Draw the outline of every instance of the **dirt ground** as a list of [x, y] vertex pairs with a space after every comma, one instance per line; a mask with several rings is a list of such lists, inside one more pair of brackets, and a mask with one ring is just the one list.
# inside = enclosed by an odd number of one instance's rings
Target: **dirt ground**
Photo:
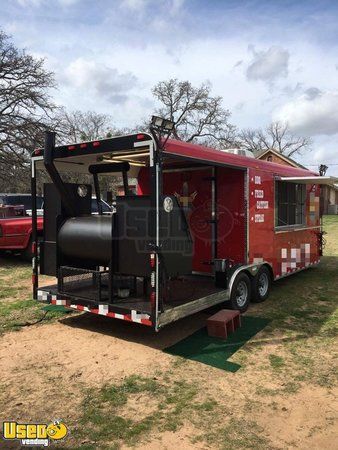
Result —
[[[66, 315], [30, 326], [20, 327], [15, 321], [21, 319], [24, 308], [33, 309], [26, 299], [30, 267], [0, 260], [0, 320], [0, 325], [11, 324], [0, 336], [0, 420], [15, 420], [21, 422], [44, 422], [62, 418], [71, 431], [62, 443], [55, 444], [55, 448], [84, 450], [129, 448], [156, 449], [302, 449], [326, 450], [338, 448], [337, 393], [337, 240], [338, 220], [328, 238], [328, 253], [319, 267], [278, 282], [266, 303], [252, 305], [247, 314], [271, 319], [271, 324], [255, 336], [229, 359], [242, 367], [233, 373], [167, 354], [162, 350], [205, 325], [209, 312], [200, 313], [170, 325], [157, 334], [144, 326], [87, 314]], [[109, 415], [116, 412], [114, 426], [101, 441], [87, 426], [93, 424], [103, 431], [105, 424], [109, 427]], [[112, 409], [108, 411], [104, 399], [108, 392], [102, 391], [108, 385]], [[19, 448], [9, 445], [3, 447], [0, 439], [0, 448]], [[122, 427], [129, 426], [128, 434]], [[34, 309], [34, 314], [42, 314]]]
[[[84, 315], [65, 318], [56, 323], [34, 326], [4, 335], [0, 342], [0, 384], [5, 387], [6, 402], [2, 404], [1, 416], [19, 421], [37, 422], [60, 417], [67, 423], [75, 423], [85, 387], [96, 387], [108, 382], [118, 382], [132, 374], [153, 377], [160, 373], [170, 372], [176, 358], [165, 353], [160, 350], [198, 329], [204, 322], [207, 316], [200, 314], [169, 327], [157, 336], [145, 328], [103, 318]], [[337, 437], [336, 419], [337, 405], [337, 390], [318, 386], [304, 386], [293, 395], [283, 395], [283, 381], [270, 374], [257, 369], [261, 364], [265, 366], [267, 354], [279, 353], [281, 344], [277, 342], [263, 346], [254, 356], [254, 364], [248, 366], [244, 372], [229, 373], [191, 361], [184, 362], [171, 376], [176, 379], [186, 378], [197, 383], [224, 404], [231, 416], [239, 416], [244, 421], [253, 421], [262, 428], [271, 448], [327, 449], [334, 448], [334, 442]], [[208, 444], [190, 443], [195, 430], [188, 423], [177, 432], [155, 433], [137, 447], [146, 449], [207, 448]], [[253, 400], [257, 395], [257, 385], [278, 393]], [[135, 414], [142, 415], [142, 410], [149, 407], [149, 401], [134, 405]], [[258, 334], [254, 340], [260, 339]]]

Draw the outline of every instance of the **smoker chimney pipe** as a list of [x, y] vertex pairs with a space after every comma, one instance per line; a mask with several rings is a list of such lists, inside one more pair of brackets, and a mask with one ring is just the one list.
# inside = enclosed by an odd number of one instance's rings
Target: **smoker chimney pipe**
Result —
[[44, 155], [44, 165], [51, 179], [56, 187], [58, 191], [67, 214], [67, 215], [75, 217], [76, 213], [72, 199], [65, 186], [53, 162], [55, 145], [55, 138], [56, 132], [47, 131], [45, 132]]

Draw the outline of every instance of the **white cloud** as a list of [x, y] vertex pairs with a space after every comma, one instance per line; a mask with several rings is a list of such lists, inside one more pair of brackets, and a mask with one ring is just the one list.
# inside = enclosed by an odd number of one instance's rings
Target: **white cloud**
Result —
[[180, 13], [181, 10], [185, 1], [186, 0], [169, 0], [158, 2], [151, 0], [122, 0], [120, 4], [122, 8], [132, 11], [136, 11], [143, 12], [151, 3], [155, 7], [160, 6], [167, 16], [168, 12], [171, 16], [175, 16]]
[[326, 164], [328, 167], [327, 175], [338, 176], [337, 172], [338, 168], [337, 163], [338, 163], [337, 154], [337, 144], [336, 139], [333, 139], [332, 136], [327, 136], [321, 135], [316, 138], [310, 150], [301, 155], [297, 156], [297, 160], [302, 164], [310, 168], [310, 170], [317, 171], [320, 164]]
[[17, 2], [20, 6], [25, 7], [29, 6], [38, 7], [45, 1], [43, 0], [17, 0]]
[[171, 15], [174, 16], [180, 13], [181, 10], [183, 6], [185, 0], [171, 0], [171, 4], [170, 11]]
[[65, 7], [74, 5], [80, 2], [82, 0], [58, 0], [58, 1], [61, 6], [65, 6]]
[[[96, 3], [80, 0], [14, 0], [9, 7], [1, 8], [0, 26], [13, 35], [14, 42], [20, 48], [26, 47], [30, 54], [46, 57], [46, 68], [55, 72], [59, 87], [53, 94], [56, 102], [70, 109], [94, 110], [113, 114], [117, 127], [131, 126], [149, 116], [155, 110], [150, 89], [156, 82], [173, 77], [190, 80], [195, 86], [210, 79], [213, 94], [224, 96], [224, 106], [232, 112], [231, 122], [240, 128], [263, 127], [273, 119], [283, 117], [295, 131], [312, 134], [320, 132], [314, 139], [313, 152], [306, 154], [305, 163], [315, 163], [336, 150], [337, 117], [336, 113], [337, 95], [338, 43], [333, 39], [325, 40], [328, 24], [336, 26], [337, 13], [322, 21], [316, 16], [316, 24], [326, 25], [319, 27], [305, 19], [301, 24], [288, 16], [271, 15], [266, 7], [256, 15], [244, 8], [214, 8], [211, 1], [206, 8], [196, 8], [195, 3], [181, 0], [102, 0], [98, 9]], [[68, 7], [71, 3], [75, 13], [70, 17]], [[30, 9], [29, 16], [18, 3]], [[257, 48], [251, 47], [248, 57], [248, 45], [251, 41]]]
[[338, 90], [328, 90], [323, 92], [316, 88], [310, 88], [302, 95], [290, 101], [280, 108], [274, 115], [274, 120], [280, 120], [289, 124], [290, 128], [296, 132], [303, 133], [310, 136], [321, 135], [332, 135], [338, 133]]
[[[18, 4], [23, 7], [27, 7], [32, 6], [37, 8], [43, 5], [48, 5], [49, 1], [47, 0], [17, 0]], [[57, 0], [57, 1], [61, 6], [65, 6], [65, 7], [74, 5], [75, 4], [80, 2], [82, 0]]]
[[136, 11], [143, 10], [145, 7], [149, 2], [149, 0], [123, 0], [121, 3], [121, 7], [127, 9], [134, 11]]
[[65, 72], [65, 81], [76, 88], [83, 90], [91, 90], [100, 97], [117, 104], [124, 103], [127, 99], [127, 93], [137, 84], [137, 77], [130, 72], [121, 73], [115, 68], [110, 67], [98, 61], [88, 60], [84, 58], [78, 58], [69, 64]]
[[288, 73], [289, 52], [281, 47], [277, 46], [272, 46], [266, 51], [261, 51], [257, 52], [252, 48], [254, 56], [251, 62], [247, 68], [246, 75], [249, 80], [260, 80], [270, 82], [279, 77], [286, 77]]

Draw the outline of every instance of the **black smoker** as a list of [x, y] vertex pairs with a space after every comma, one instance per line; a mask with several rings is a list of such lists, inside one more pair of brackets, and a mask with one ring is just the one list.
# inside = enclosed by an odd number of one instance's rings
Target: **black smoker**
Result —
[[[155, 250], [149, 226], [155, 223], [155, 212], [151, 207], [151, 200], [149, 196], [140, 196], [132, 195], [129, 190], [127, 173], [129, 169], [129, 162], [90, 165], [88, 169], [93, 176], [95, 190], [99, 214], [93, 215], [91, 211], [92, 193], [91, 185], [68, 183], [63, 182], [53, 162], [54, 140], [53, 134], [47, 134], [44, 155], [44, 163], [53, 183], [44, 185], [44, 233], [40, 248], [40, 273], [57, 277], [59, 294], [96, 303], [103, 302], [112, 303], [125, 296], [138, 297], [147, 295], [151, 273], [150, 254]], [[192, 241], [185, 216], [175, 196], [165, 196], [166, 201], [170, 206], [170, 211], [166, 212], [163, 207], [164, 197], [160, 203], [162, 249], [157, 249], [165, 276], [168, 278], [191, 273], [192, 267]], [[98, 177], [99, 173], [122, 173], [125, 195], [117, 197], [115, 212], [107, 215], [102, 213]]]

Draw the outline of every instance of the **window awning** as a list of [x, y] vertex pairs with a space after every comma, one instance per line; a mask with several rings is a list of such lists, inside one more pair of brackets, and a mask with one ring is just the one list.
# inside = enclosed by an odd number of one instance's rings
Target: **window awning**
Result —
[[312, 184], [329, 185], [333, 186], [338, 183], [338, 178], [336, 177], [324, 176], [306, 176], [302, 177], [278, 177], [279, 180], [284, 181], [301, 184]]

